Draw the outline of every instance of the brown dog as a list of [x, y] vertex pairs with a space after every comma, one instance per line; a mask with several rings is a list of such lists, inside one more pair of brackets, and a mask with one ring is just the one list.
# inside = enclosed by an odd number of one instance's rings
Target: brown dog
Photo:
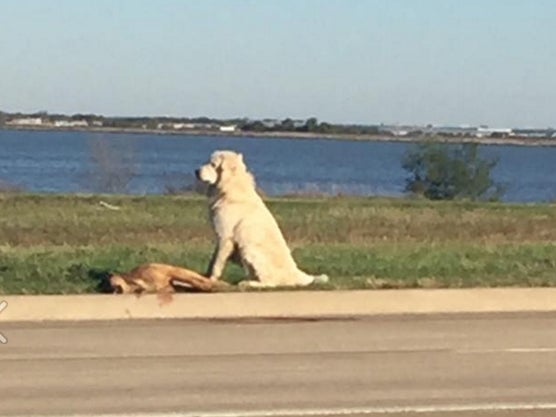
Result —
[[139, 266], [126, 273], [116, 274], [112, 274], [109, 279], [110, 286], [115, 293], [134, 294], [150, 293], [171, 294], [180, 289], [192, 291], [210, 292], [228, 285], [221, 282], [215, 282], [205, 277], [194, 271], [184, 268], [166, 264], [154, 263], [147, 263]]

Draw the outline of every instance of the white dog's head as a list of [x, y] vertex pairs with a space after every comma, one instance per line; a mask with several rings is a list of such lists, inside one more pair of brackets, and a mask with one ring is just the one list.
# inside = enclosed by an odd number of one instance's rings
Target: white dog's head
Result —
[[222, 188], [233, 179], [243, 182], [243, 178], [248, 178], [253, 186], [253, 176], [248, 173], [242, 154], [231, 151], [224, 150], [220, 150], [212, 153], [208, 163], [203, 165], [195, 171], [196, 177], [200, 180], [210, 185], [218, 188]]

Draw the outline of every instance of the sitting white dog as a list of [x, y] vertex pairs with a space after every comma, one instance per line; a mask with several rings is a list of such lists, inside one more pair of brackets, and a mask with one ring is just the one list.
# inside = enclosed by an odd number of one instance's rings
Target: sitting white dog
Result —
[[276, 221], [256, 191], [254, 177], [247, 169], [241, 154], [230, 151], [216, 151], [211, 155], [209, 163], [202, 166], [195, 172], [198, 179], [209, 184], [209, 206], [210, 216], [217, 239], [217, 245], [208, 268], [208, 276], [215, 281], [220, 278], [227, 261], [231, 256], [239, 258], [250, 279], [239, 284], [254, 287], [298, 286], [305, 286], [315, 282], [323, 283], [328, 281], [327, 275], [313, 276], [299, 270]]

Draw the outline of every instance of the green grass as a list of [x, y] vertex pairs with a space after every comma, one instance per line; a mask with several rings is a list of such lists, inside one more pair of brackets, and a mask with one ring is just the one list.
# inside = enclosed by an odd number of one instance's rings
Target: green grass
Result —
[[[268, 204], [277, 218], [300, 266], [309, 272], [329, 274], [331, 282], [322, 289], [504, 286], [556, 286], [556, 204], [519, 205], [495, 203], [431, 202], [424, 200], [356, 198], [296, 198], [269, 199]], [[0, 194], [0, 293], [9, 294], [86, 293], [99, 291], [99, 284], [110, 272], [127, 270], [143, 262], [168, 262], [204, 272], [212, 249], [212, 233], [208, 220], [205, 200], [201, 197], [152, 196], [144, 197], [116, 196], [37, 195], [17, 194]], [[243, 270], [231, 264], [225, 271], [225, 279], [234, 283], [242, 278]], [[98, 204], [101, 200], [120, 207], [119, 211], [107, 210]]]

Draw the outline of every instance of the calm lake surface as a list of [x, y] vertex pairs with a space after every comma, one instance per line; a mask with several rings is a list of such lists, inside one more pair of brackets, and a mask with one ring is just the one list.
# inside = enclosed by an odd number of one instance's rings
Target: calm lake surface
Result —
[[[340, 192], [363, 195], [402, 196], [407, 174], [401, 167], [401, 159], [411, 145], [406, 143], [353, 141], [320, 139], [284, 139], [206, 136], [92, 133], [84, 132], [20, 131], [0, 130], [0, 179], [35, 192], [87, 192], [93, 189], [91, 174], [96, 168], [90, 156], [99, 150], [114, 149], [120, 154], [128, 155], [134, 164], [136, 173], [128, 187], [130, 193], [139, 194], [164, 193], [168, 186], [178, 186], [191, 183], [193, 170], [206, 161], [211, 152], [218, 149], [229, 149], [243, 152], [245, 160], [261, 188], [269, 195], [289, 193], [301, 190], [334, 193]], [[499, 162], [493, 173], [494, 179], [507, 187], [503, 200], [511, 202], [539, 202], [556, 200], [556, 147], [534, 147], [486, 145], [480, 147], [482, 156], [498, 156]]]

